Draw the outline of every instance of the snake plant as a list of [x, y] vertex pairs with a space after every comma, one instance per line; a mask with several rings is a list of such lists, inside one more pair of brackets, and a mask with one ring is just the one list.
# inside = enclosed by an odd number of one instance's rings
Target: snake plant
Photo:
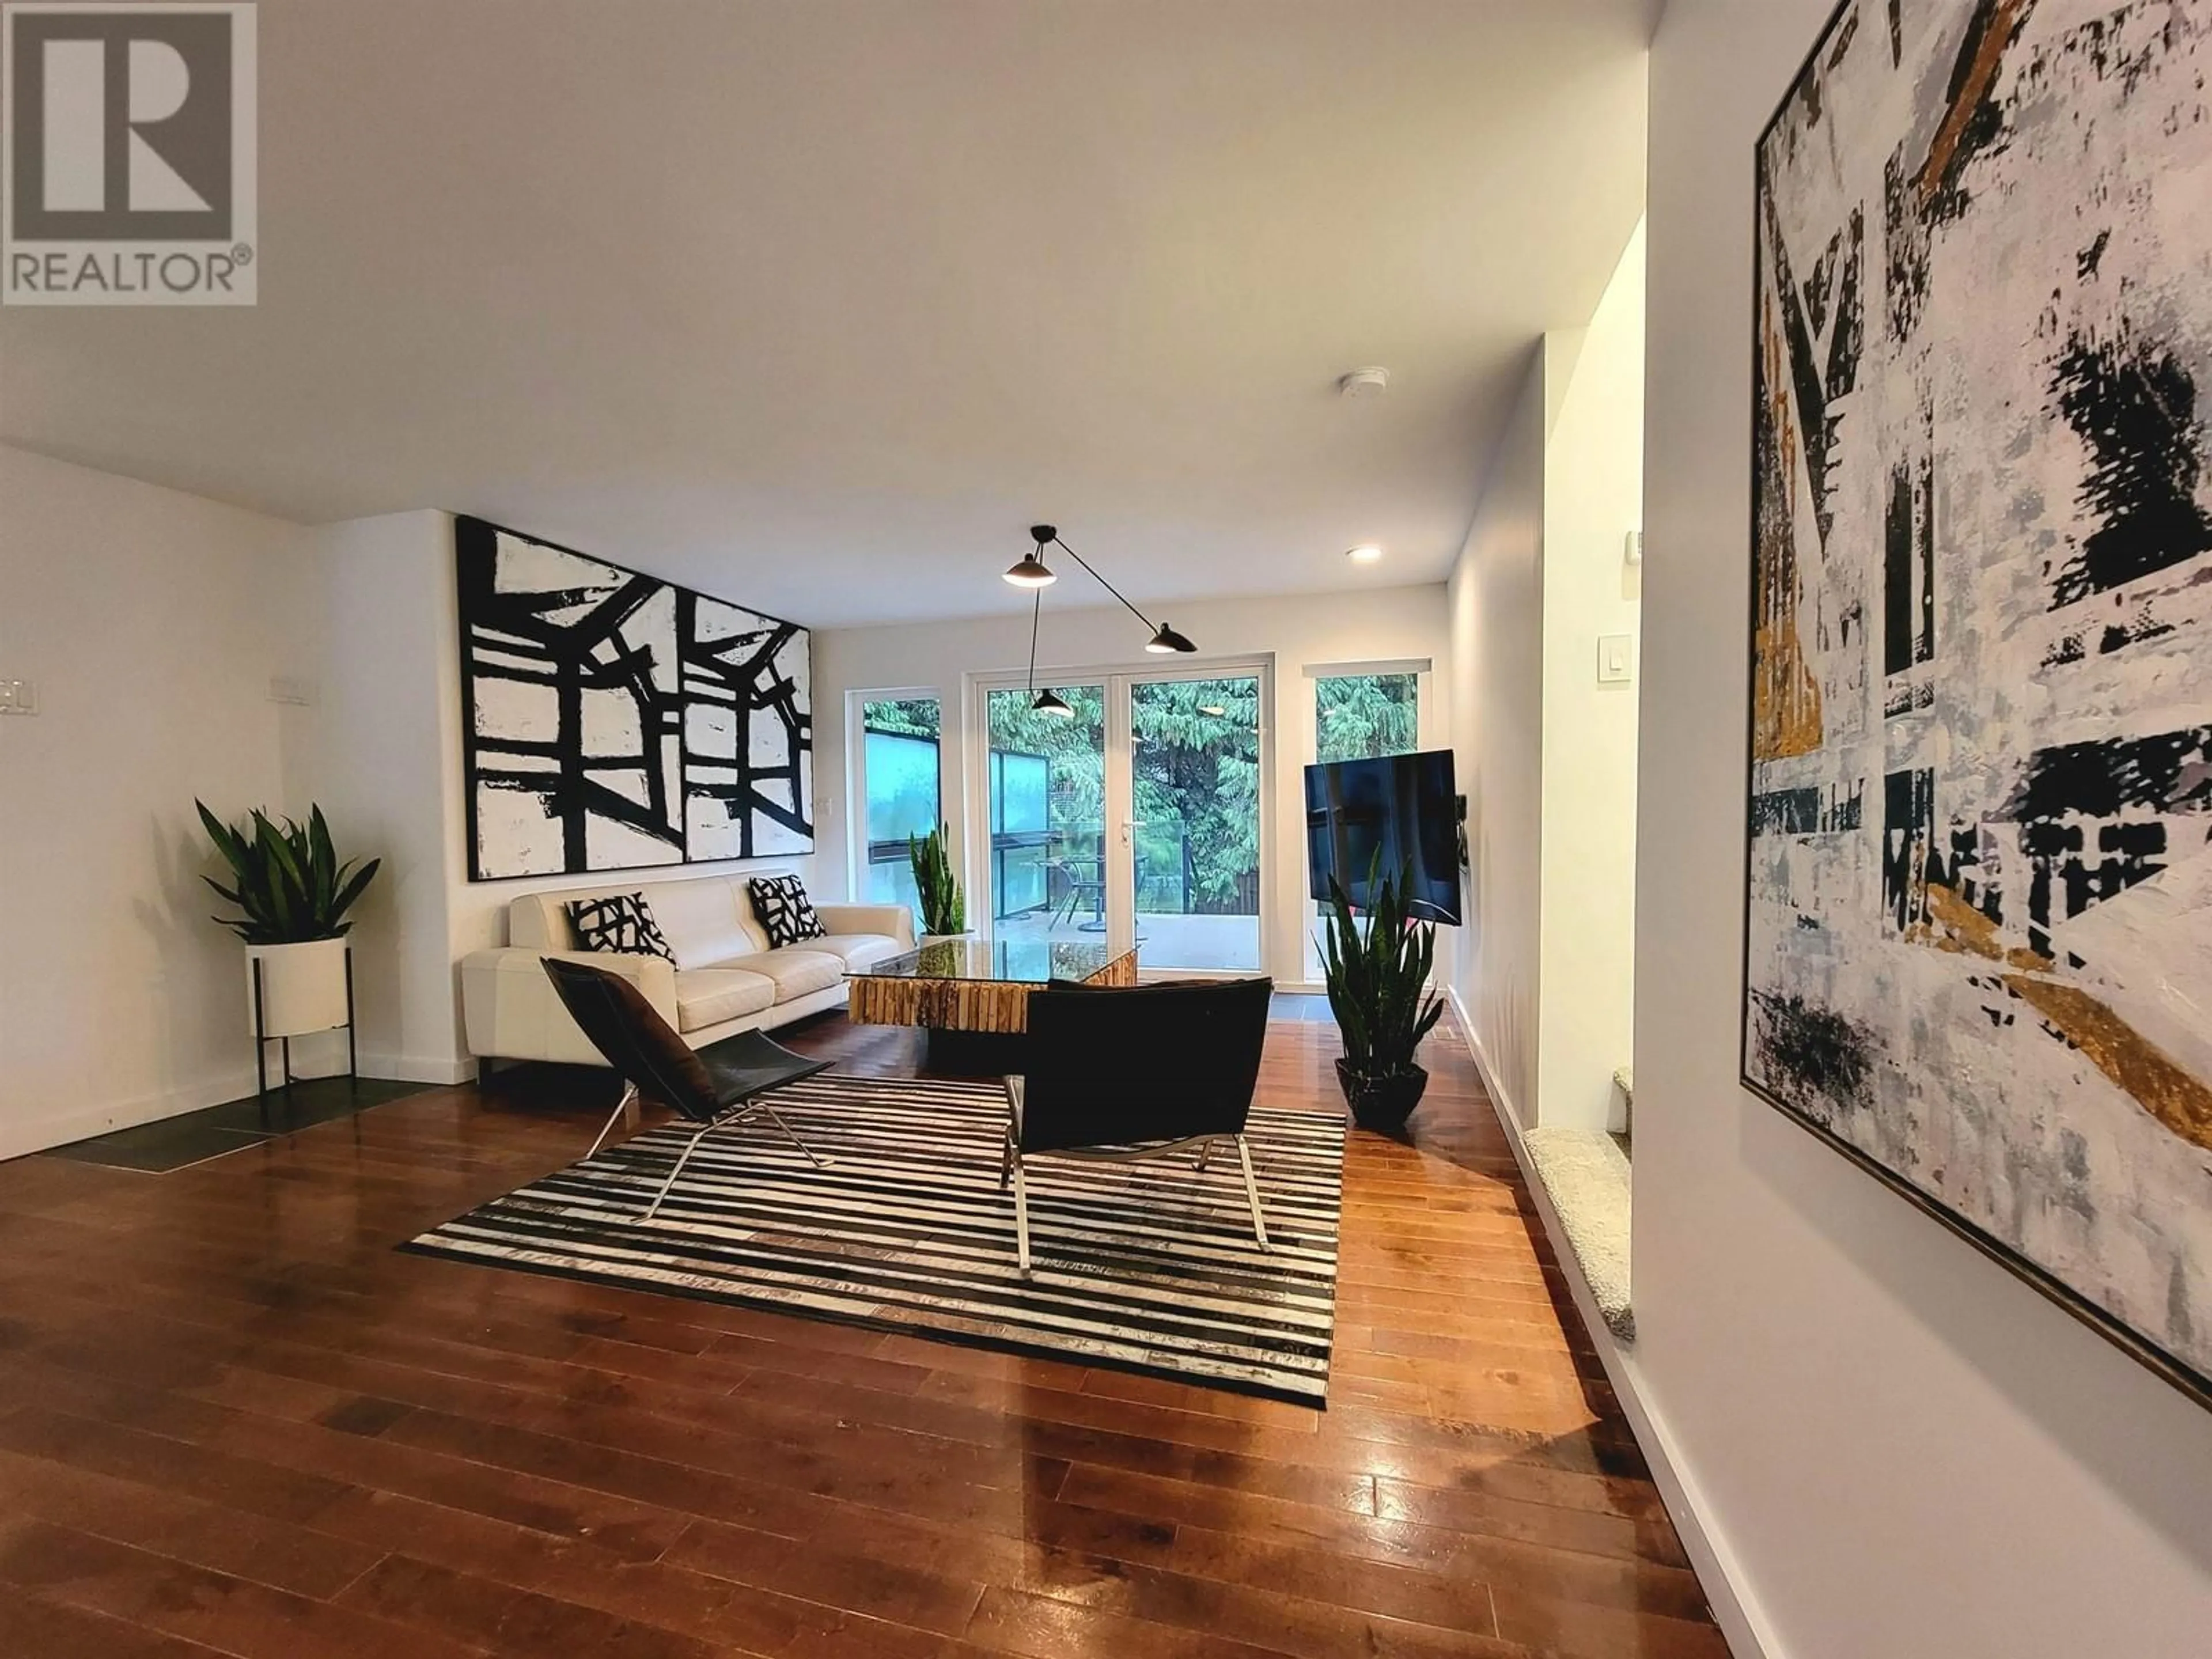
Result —
[[958, 934], [965, 930], [965, 901], [945, 847], [945, 830], [934, 828], [926, 837], [909, 836], [909, 854], [919, 899], [921, 930], [925, 934]]
[[338, 862], [325, 816], [316, 805], [304, 826], [289, 818], [276, 821], [257, 808], [245, 824], [234, 828], [216, 817], [204, 803], [195, 801], [204, 827], [228, 866], [232, 885], [202, 877], [220, 896], [243, 912], [241, 916], [212, 918], [253, 945], [298, 943], [342, 937], [351, 926], [343, 917], [378, 872], [381, 860]]
[[1381, 876], [1379, 860], [1367, 886], [1373, 899], [1364, 916], [1356, 916], [1345, 889], [1333, 875], [1322, 949], [1328, 998], [1343, 1038], [1346, 1067], [1362, 1078], [1377, 1080], [1413, 1072], [1418, 1045], [1441, 1018], [1442, 1000], [1428, 989], [1434, 960], [1435, 925], [1411, 920], [1408, 902], [1413, 872], [1409, 862], [1395, 879]]

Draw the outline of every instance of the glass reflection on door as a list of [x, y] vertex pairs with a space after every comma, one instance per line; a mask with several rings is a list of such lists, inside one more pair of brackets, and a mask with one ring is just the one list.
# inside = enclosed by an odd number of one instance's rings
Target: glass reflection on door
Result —
[[1105, 871], [1105, 690], [1103, 685], [1053, 687], [1073, 716], [1036, 712], [1027, 690], [990, 690], [986, 698], [990, 933], [1000, 940], [1059, 939], [1096, 941], [1107, 932]]
[[1137, 938], [1144, 967], [1249, 972], [1261, 969], [1261, 681], [1255, 674], [1212, 678], [1139, 680], [1129, 686], [1133, 812], [1126, 839], [1133, 864]]

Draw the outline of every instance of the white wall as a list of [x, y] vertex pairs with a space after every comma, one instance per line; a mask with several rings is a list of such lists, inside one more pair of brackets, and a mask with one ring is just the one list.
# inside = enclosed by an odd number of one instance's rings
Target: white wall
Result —
[[1547, 339], [1554, 412], [1544, 454], [1541, 917], [1538, 1118], [1547, 1127], [1605, 1128], [1614, 1110], [1613, 1073], [1632, 1058], [1638, 714], [1635, 684], [1599, 682], [1599, 639], [1638, 632], [1638, 570], [1626, 562], [1626, 536], [1642, 524], [1645, 281], [1644, 231], [1638, 224], [1587, 328]]
[[299, 527], [201, 499], [0, 447], [0, 676], [35, 681], [42, 709], [35, 717], [0, 719], [0, 1157], [231, 1099], [252, 1089], [253, 1068], [240, 945], [208, 918], [223, 907], [198, 878], [218, 869], [192, 810], [195, 795], [227, 819], [284, 804], [272, 675], [278, 669], [269, 586], [307, 539]]
[[1538, 346], [1493, 461], [1449, 587], [1451, 710], [1457, 775], [1468, 799], [1472, 892], [1468, 922], [1455, 942], [1452, 983], [1493, 1082], [1514, 1113], [1525, 1118], [1534, 1112], [1537, 1085], [1541, 805], [1547, 353]]
[[1625, 562], [1625, 535], [1641, 522], [1644, 246], [1639, 227], [1587, 326], [1549, 332], [1534, 349], [1523, 387], [1488, 474], [1450, 586], [1450, 696], [1462, 787], [1468, 793], [1473, 902], [1451, 963], [1454, 988], [1495, 1090], [1522, 1123], [1603, 1128], [1613, 1106], [1613, 1073], [1632, 1056], [1637, 715], [1634, 684], [1601, 684], [1596, 678], [1599, 637], [1638, 631], [1638, 577]]
[[[314, 707], [293, 712], [285, 729], [288, 781], [300, 810], [318, 799], [356, 844], [384, 854], [387, 866], [356, 929], [356, 975], [362, 1006], [362, 1067], [375, 1074], [443, 1083], [472, 1077], [476, 1065], [463, 1040], [456, 965], [471, 951], [507, 944], [507, 906], [524, 893], [760, 869], [813, 871], [809, 858], [734, 861], [640, 872], [472, 882], [468, 878], [459, 684], [459, 637], [452, 514], [425, 510], [334, 525], [318, 531], [293, 604], [302, 620], [295, 672], [317, 683]], [[742, 573], [733, 573], [722, 594], [742, 605], [745, 596]], [[580, 549], [621, 563], [625, 549]]]
[[[197, 878], [217, 870], [191, 808], [196, 794], [230, 819], [257, 805], [302, 817], [312, 802], [325, 808], [343, 854], [381, 857], [384, 866], [354, 916], [360, 1063], [364, 1073], [445, 1083], [474, 1073], [460, 1036], [456, 962], [471, 949], [505, 942], [505, 906], [520, 892], [588, 884], [593, 878], [471, 884], [465, 877], [452, 519], [427, 510], [311, 529], [0, 446], [0, 676], [36, 684], [42, 712], [0, 721], [0, 1158], [250, 1093], [255, 1078], [239, 943], [207, 917], [220, 906]], [[316, 1036], [294, 1044], [301, 1075], [343, 1068], [343, 1040]], [[306, 690], [304, 707], [273, 702], [270, 681], [280, 675]], [[811, 869], [811, 860], [775, 860], [763, 867]]]
[[2212, 1416], [1740, 1088], [1736, 1081], [1744, 809], [1753, 143], [1830, 11], [1828, 0], [1673, 0], [1657, 32], [1651, 66], [1648, 490], [1639, 872], [1634, 1290], [1638, 1336], [1629, 1372], [1774, 1659], [2172, 1659], [2203, 1652], [2212, 1623]]
[[[1308, 665], [1425, 658], [1441, 666], [1449, 642], [1443, 587], [1433, 585], [1316, 595], [1178, 604], [1168, 618], [1201, 647], [1200, 658], [1173, 659], [1176, 666], [1197, 665], [1214, 658], [1273, 655], [1276, 724], [1273, 870], [1268, 887], [1269, 971], [1283, 984], [1304, 981], [1303, 946], [1310, 912], [1305, 900], [1303, 768], [1315, 759], [1316, 684], [1300, 671]], [[834, 899], [848, 891], [844, 706], [849, 691], [872, 690], [934, 690], [944, 706], [942, 791], [957, 848], [966, 855], [963, 675], [1024, 670], [1031, 625], [1028, 615], [1006, 615], [960, 622], [823, 631], [814, 636], [817, 790], [830, 799], [820, 816], [817, 882]], [[1113, 608], [1073, 608], [1062, 596], [1090, 579], [1077, 573], [1047, 592], [1039, 644], [1039, 684], [1067, 668], [1159, 668], [1163, 659], [1143, 653], [1144, 631], [1127, 612]], [[1439, 674], [1423, 680], [1422, 742], [1435, 747], [1447, 744], [1448, 715], [1439, 703]], [[977, 579], [997, 580], [988, 565]], [[977, 873], [969, 860], [970, 890]]]
[[287, 710], [283, 727], [286, 787], [295, 813], [321, 805], [345, 854], [380, 856], [384, 866], [356, 913], [353, 938], [361, 1069], [373, 1075], [450, 1083], [469, 1075], [459, 1039], [453, 976], [453, 896], [459, 854], [458, 666], [450, 516], [416, 511], [322, 527], [292, 572], [293, 626], [287, 631], [288, 671], [309, 686], [312, 704]]

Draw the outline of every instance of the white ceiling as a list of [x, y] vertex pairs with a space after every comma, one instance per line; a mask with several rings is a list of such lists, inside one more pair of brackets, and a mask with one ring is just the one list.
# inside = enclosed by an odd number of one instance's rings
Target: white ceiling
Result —
[[[972, 615], [1023, 603], [997, 576], [1045, 519], [1139, 602], [1437, 580], [1456, 552], [1497, 429], [1538, 333], [1586, 321], [1641, 209], [1645, 0], [262, 0], [260, 303], [256, 309], [23, 309], [0, 312], [0, 439], [311, 523], [426, 506], [471, 512], [817, 625]], [[1380, 401], [1340, 401], [1334, 378], [1370, 362], [1394, 375]], [[1342, 550], [1366, 540], [1389, 548], [1382, 566], [1355, 568]]]

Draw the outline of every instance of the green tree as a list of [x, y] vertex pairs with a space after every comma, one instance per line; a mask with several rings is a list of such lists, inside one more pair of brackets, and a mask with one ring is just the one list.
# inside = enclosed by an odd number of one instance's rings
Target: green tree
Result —
[[1258, 681], [1249, 678], [1139, 684], [1132, 695], [1136, 817], [1146, 824], [1139, 840], [1150, 898], [1140, 890], [1139, 908], [1182, 908], [1187, 872], [1191, 910], [1215, 914], [1249, 914], [1257, 897], [1248, 884], [1258, 866]]
[[873, 701], [863, 704], [863, 726], [866, 732], [937, 739], [942, 735], [939, 702], [934, 698]]
[[1316, 681], [1318, 759], [1323, 763], [1413, 752], [1418, 744], [1418, 679], [1414, 674], [1332, 676]]

